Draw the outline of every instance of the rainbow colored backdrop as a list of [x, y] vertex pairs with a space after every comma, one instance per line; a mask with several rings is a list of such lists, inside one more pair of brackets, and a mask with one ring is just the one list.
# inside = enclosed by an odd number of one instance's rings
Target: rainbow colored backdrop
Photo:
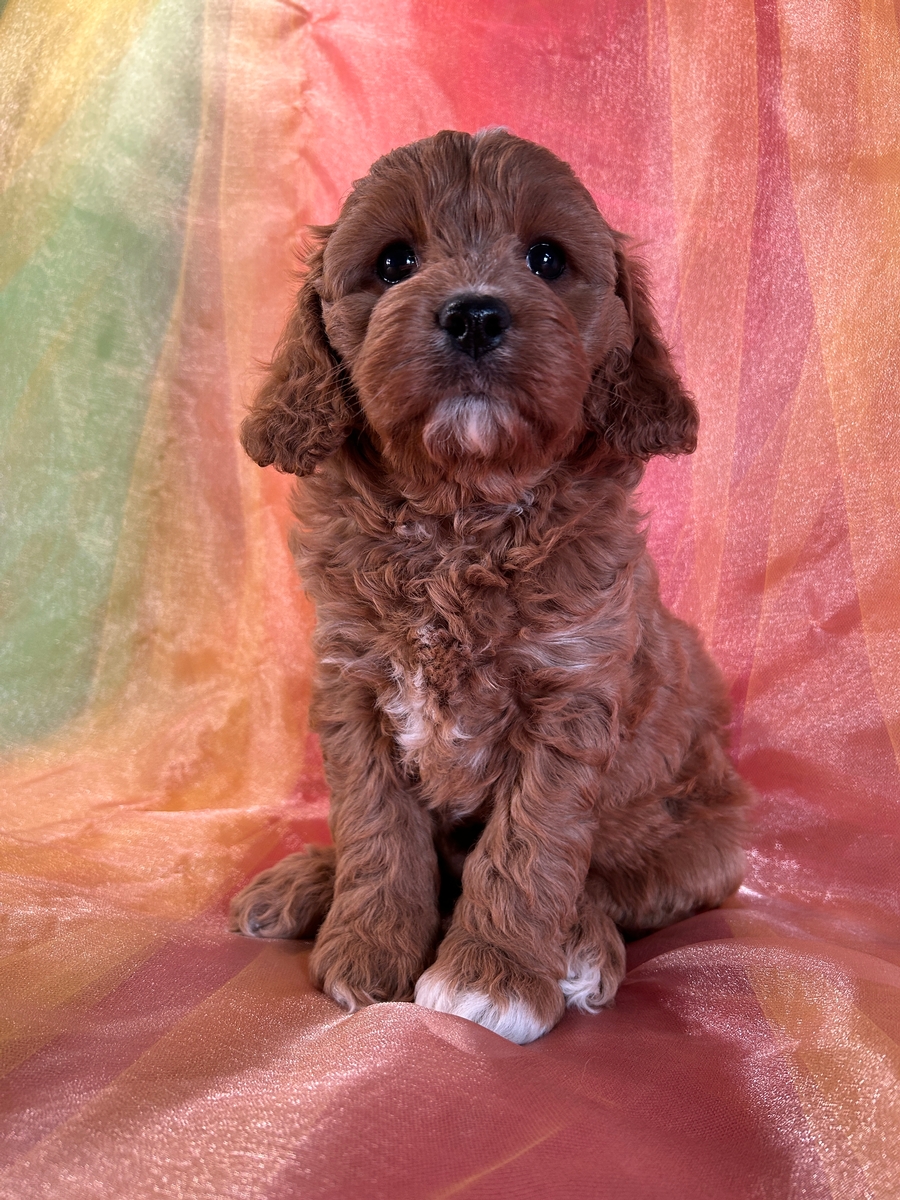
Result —
[[[0, 1197], [221, 1200], [566, 1197], [893, 1200], [900, 1194], [900, 537], [900, 8], [889, 0], [304, 0], [8, 0], [0, 5], [0, 765], [0, 871], [5, 959], [0, 1026]], [[643, 492], [667, 601], [700, 626], [734, 688], [736, 760], [760, 793], [747, 885], [731, 905], [634, 944], [617, 1007], [597, 1018], [570, 1015], [546, 1040], [520, 1049], [458, 1019], [391, 1004], [348, 1017], [308, 987], [303, 944], [250, 942], [225, 933], [224, 902], [260, 864], [325, 833], [327, 802], [315, 740], [306, 734], [312, 615], [289, 561], [286, 480], [245, 460], [235, 430], [289, 307], [304, 224], [332, 220], [348, 187], [381, 152], [444, 127], [471, 129], [500, 123], [571, 160], [611, 223], [642, 241], [663, 324], [703, 415], [701, 443], [692, 460], [653, 463]]]

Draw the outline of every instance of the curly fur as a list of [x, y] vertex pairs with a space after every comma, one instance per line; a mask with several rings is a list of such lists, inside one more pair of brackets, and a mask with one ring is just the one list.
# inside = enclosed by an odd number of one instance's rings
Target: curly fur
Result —
[[[318, 609], [316, 718], [332, 794], [333, 853], [314, 848], [264, 873], [234, 900], [234, 928], [260, 936], [318, 936], [310, 964], [316, 984], [349, 1009], [374, 1001], [406, 999], [472, 1019], [516, 1041], [530, 1041], [553, 1026], [568, 1003], [590, 1012], [611, 1001], [625, 968], [621, 930], [649, 930], [720, 902], [741, 882], [743, 813], [749, 796], [726, 753], [727, 704], [721, 679], [693, 630], [664, 609], [632, 496], [649, 456], [693, 451], [698, 420], [653, 318], [644, 273], [568, 167], [542, 148], [497, 129], [475, 137], [449, 131], [390, 153], [355, 185], [335, 226], [317, 230], [304, 282], [269, 375], [243, 428], [244, 447], [260, 463], [301, 475], [295, 498], [298, 567]], [[437, 322], [447, 300], [472, 293], [502, 298], [512, 318], [499, 346], [476, 360], [461, 352]], [[389, 287], [375, 273], [379, 252], [397, 239], [414, 246], [420, 266], [407, 280]], [[524, 261], [529, 244], [550, 238], [565, 248], [569, 266], [556, 282], [533, 275]]]

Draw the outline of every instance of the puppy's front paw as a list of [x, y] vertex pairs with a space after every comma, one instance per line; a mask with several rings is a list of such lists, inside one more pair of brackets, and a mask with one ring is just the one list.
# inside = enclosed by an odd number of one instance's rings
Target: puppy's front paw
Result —
[[232, 900], [230, 929], [248, 936], [274, 938], [299, 938], [312, 937], [325, 917], [333, 898], [335, 867], [334, 847], [309, 846], [304, 852], [290, 855], [259, 875]]
[[451, 1013], [479, 1024], [518, 1044], [525, 1044], [538, 1038], [555, 1026], [564, 1012], [565, 1000], [557, 982], [526, 970], [489, 945], [472, 941], [451, 942], [447, 940], [442, 947], [436, 963], [420, 977], [415, 990], [416, 1004], [441, 1012]]
[[310, 973], [314, 985], [331, 997], [350, 1013], [371, 1003], [412, 999], [413, 983], [424, 968], [431, 947], [431, 939], [426, 930], [425, 937], [413, 936], [409, 929], [406, 936], [397, 925], [379, 932], [353, 923], [344, 923], [337, 913], [334, 921], [327, 920], [320, 933], [310, 959]]

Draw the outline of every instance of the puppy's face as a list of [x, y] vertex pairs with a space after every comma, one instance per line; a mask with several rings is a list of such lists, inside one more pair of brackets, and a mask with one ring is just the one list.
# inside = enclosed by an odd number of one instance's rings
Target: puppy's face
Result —
[[325, 247], [318, 290], [328, 339], [346, 366], [367, 421], [394, 468], [419, 478], [430, 469], [471, 484], [504, 475], [527, 476], [566, 456], [585, 435], [585, 400], [594, 372], [614, 350], [628, 351], [633, 340], [626, 307], [615, 291], [617, 276], [614, 236], [571, 170], [545, 149], [498, 131], [476, 138], [458, 134], [443, 135], [390, 154], [355, 189]]
[[690, 452], [695, 445], [697, 411], [682, 389], [654, 320], [639, 264], [627, 257], [622, 236], [612, 232], [572, 170], [548, 151], [499, 129], [476, 136], [448, 131], [391, 152], [355, 185], [335, 226], [318, 231], [321, 241], [310, 253], [306, 278], [265, 384], [242, 430], [243, 446], [260, 463], [304, 475], [341, 446], [354, 429], [368, 437], [396, 477], [430, 488], [440, 481], [462, 484], [470, 495], [507, 500], [589, 440], [609, 457], [645, 459], [654, 454]]

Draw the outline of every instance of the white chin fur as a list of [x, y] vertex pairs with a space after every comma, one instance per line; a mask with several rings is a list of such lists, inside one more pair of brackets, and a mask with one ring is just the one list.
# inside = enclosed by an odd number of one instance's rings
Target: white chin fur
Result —
[[614, 992], [610, 994], [599, 966], [589, 962], [575, 960], [569, 963], [567, 977], [560, 981], [560, 988], [566, 998], [567, 1006], [576, 1008], [589, 1013], [595, 1013], [612, 999]]
[[504, 401], [475, 394], [442, 399], [437, 405], [423, 432], [423, 440], [428, 453], [439, 460], [448, 454], [452, 456], [461, 454], [478, 458], [489, 458], [497, 453], [501, 446], [509, 438], [513, 415]]
[[541, 1021], [530, 1007], [522, 1000], [512, 1000], [501, 1006], [482, 993], [471, 991], [462, 991], [448, 984], [429, 971], [418, 980], [415, 991], [415, 1002], [420, 1006], [461, 1017], [478, 1024], [517, 1044], [526, 1044], [543, 1035], [553, 1025]]

